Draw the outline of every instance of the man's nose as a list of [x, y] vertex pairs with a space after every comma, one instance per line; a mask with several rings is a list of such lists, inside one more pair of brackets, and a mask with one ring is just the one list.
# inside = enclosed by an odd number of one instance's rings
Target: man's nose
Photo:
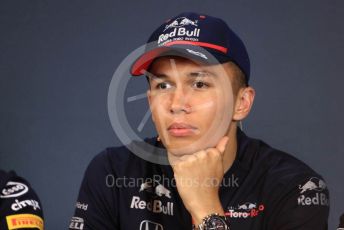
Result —
[[170, 112], [173, 114], [177, 114], [182, 112], [187, 113], [188, 113], [192, 110], [191, 109], [189, 102], [189, 95], [181, 88], [177, 88], [171, 95]]

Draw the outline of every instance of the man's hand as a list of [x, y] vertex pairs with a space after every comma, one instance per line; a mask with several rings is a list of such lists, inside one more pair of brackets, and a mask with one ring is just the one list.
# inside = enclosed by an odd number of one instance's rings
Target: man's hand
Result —
[[173, 165], [174, 175], [176, 182], [178, 192], [182, 199], [185, 206], [192, 216], [195, 224], [200, 224], [204, 217], [212, 213], [219, 213], [220, 215], [224, 215], [224, 211], [221, 205], [219, 197], [219, 186], [222, 181], [224, 173], [223, 160], [223, 154], [229, 138], [225, 135], [218, 143], [216, 147], [202, 150], [190, 155], [184, 155]]

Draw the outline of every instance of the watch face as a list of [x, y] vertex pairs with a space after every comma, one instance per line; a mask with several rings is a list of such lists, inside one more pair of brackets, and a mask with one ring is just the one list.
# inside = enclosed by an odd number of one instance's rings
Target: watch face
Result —
[[209, 230], [227, 230], [229, 229], [225, 221], [225, 218], [223, 217], [217, 216], [213, 216], [211, 217], [210, 217], [206, 224], [206, 229]]

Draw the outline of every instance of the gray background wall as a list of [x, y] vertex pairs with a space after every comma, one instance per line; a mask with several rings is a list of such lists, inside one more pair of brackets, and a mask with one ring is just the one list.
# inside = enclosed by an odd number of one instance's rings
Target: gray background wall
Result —
[[[344, 83], [343, 57], [344, 49], [344, 0], [261, 1], [230, 0], [204, 1], [157, 1], [150, 0], [140, 1], [68, 0], [51, 1], [35, 0], [1, 0], [0, 6], [0, 169], [13, 169], [30, 181], [42, 200], [45, 213], [47, 230], [66, 229], [73, 210], [83, 173], [90, 160], [105, 147], [121, 144], [111, 127], [107, 112], [107, 94], [112, 75], [119, 63], [134, 49], [143, 44], [152, 31], [166, 19], [183, 11], [197, 11], [223, 18], [243, 39], [247, 45], [252, 61], [252, 84], [257, 90], [256, 102], [251, 114], [244, 124], [244, 129], [250, 136], [259, 137], [275, 147], [292, 153], [322, 174], [326, 180], [331, 193], [330, 229], [334, 229], [338, 222], [339, 213], [344, 212], [343, 153], [344, 136], [342, 119], [344, 115], [342, 90]], [[151, 125], [144, 129], [144, 134], [151, 135], [154, 129]]]

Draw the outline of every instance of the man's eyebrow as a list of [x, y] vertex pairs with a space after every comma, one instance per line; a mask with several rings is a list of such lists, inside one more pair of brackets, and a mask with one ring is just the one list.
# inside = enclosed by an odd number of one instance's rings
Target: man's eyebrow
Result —
[[209, 71], [203, 70], [199, 70], [201, 71], [194, 71], [189, 73], [188, 76], [193, 77], [217, 77], [217, 74], [214, 73]]
[[[193, 71], [187, 74], [186, 76], [189, 77], [217, 77], [217, 74], [214, 73], [210, 71], [202, 70], [198, 70], [200, 71]], [[163, 73], [151, 73], [147, 72], [146, 75], [148, 77], [152, 79], [153, 80], [158, 80], [167, 79], [171, 77]]]
[[169, 78], [168, 75], [159, 73], [153, 73], [155, 74], [151, 73], [148, 73], [147, 71], [146, 76], [152, 79], [153, 80], [164, 79]]

